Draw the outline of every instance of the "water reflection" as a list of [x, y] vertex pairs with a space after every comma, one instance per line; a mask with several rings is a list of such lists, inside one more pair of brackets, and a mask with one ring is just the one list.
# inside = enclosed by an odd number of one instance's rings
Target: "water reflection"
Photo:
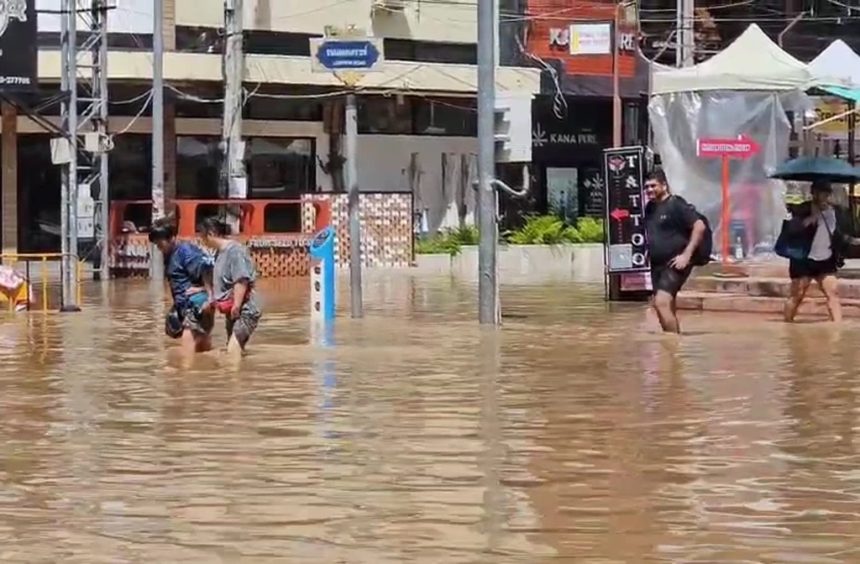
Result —
[[637, 305], [606, 308], [600, 290], [559, 285], [504, 287], [507, 323], [501, 332], [481, 330], [474, 321], [474, 288], [448, 279], [425, 280], [395, 275], [368, 280], [366, 320], [340, 319], [330, 335], [308, 324], [305, 283], [266, 285], [267, 318], [240, 370], [227, 367], [215, 356], [199, 358], [187, 371], [176, 360], [174, 345], [162, 339], [160, 289], [130, 282], [89, 289], [85, 311], [78, 315], [4, 318], [0, 326], [0, 372], [3, 452], [0, 479], [0, 562], [233, 562], [240, 561], [355, 562], [766, 561], [847, 562], [860, 560], [860, 477], [857, 440], [858, 420], [857, 325], [838, 329], [812, 324], [789, 327], [769, 318], [685, 315], [688, 336], [678, 339], [655, 334]]

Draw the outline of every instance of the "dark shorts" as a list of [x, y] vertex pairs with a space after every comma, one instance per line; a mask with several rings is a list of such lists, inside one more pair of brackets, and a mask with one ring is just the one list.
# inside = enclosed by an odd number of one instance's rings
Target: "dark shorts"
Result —
[[819, 279], [829, 275], [835, 275], [838, 270], [837, 262], [834, 256], [823, 261], [817, 261], [808, 259], [802, 260], [790, 260], [789, 269], [790, 278], [793, 280], [805, 278]]
[[232, 320], [228, 317], [226, 321], [226, 330], [228, 338], [228, 342], [231, 337], [235, 336], [242, 349], [244, 349], [247, 343], [256, 329], [260, 319], [260, 315], [252, 315], [242, 311], [238, 319]]
[[674, 297], [678, 294], [692, 272], [692, 267], [688, 267], [686, 270], [680, 271], [668, 265], [651, 265], [651, 276], [653, 291], [656, 294], [659, 290], [668, 293]]

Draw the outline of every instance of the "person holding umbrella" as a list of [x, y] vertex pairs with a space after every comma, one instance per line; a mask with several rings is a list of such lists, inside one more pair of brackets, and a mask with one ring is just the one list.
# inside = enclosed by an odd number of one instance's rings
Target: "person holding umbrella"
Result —
[[830, 319], [834, 322], [842, 322], [842, 312], [838, 289], [837, 271], [842, 267], [849, 246], [860, 244], [859, 240], [848, 235], [851, 223], [845, 212], [832, 204], [832, 194], [831, 181], [850, 182], [860, 176], [855, 168], [837, 159], [805, 157], [784, 163], [771, 177], [780, 179], [812, 182], [811, 188], [812, 200], [804, 203], [786, 203], [792, 219], [785, 221], [775, 250], [778, 254], [789, 259], [790, 293], [784, 307], [785, 322], [793, 322], [812, 282], [816, 282], [825, 296]]

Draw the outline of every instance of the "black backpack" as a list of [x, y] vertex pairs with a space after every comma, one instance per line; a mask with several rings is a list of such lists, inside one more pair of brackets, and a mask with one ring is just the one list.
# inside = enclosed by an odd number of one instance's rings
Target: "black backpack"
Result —
[[712, 261], [713, 243], [713, 231], [708, 219], [691, 204], [679, 196], [672, 196], [678, 199], [681, 203], [688, 206], [694, 210], [698, 217], [705, 224], [705, 232], [700, 243], [696, 248], [691, 259], [691, 264], [695, 266], [703, 266], [708, 264]]

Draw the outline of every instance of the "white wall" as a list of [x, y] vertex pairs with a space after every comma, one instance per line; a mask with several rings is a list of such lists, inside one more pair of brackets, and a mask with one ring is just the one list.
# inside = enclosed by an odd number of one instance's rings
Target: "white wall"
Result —
[[[110, 33], [151, 34], [153, 29], [153, 0], [114, 0], [110, 4], [116, 7], [108, 11], [108, 29]], [[45, 32], [59, 32], [61, 27], [59, 15], [40, 13], [38, 19], [38, 30]], [[52, 10], [57, 12], [60, 8], [61, 0], [36, 0], [36, 10]], [[79, 16], [77, 25], [79, 31], [86, 30], [89, 26], [87, 17]], [[78, 0], [80, 5], [84, 4]]]
[[[453, 228], [459, 225], [459, 202], [465, 203], [467, 223], [474, 224], [475, 195], [471, 185], [476, 176], [477, 139], [464, 137], [401, 136], [387, 135], [360, 135], [358, 142], [358, 170], [359, 184], [362, 191], [406, 191], [415, 193], [414, 206], [416, 210], [427, 210], [428, 226], [431, 232], [441, 228]], [[468, 179], [465, 189], [461, 188], [462, 155], [467, 157], [466, 173]]]
[[[450, 2], [433, 1], [429, 2], [411, 1], [404, 10], [372, 10], [373, 0], [246, 0], [244, 6], [244, 24], [249, 29], [315, 34], [322, 34], [325, 25], [342, 26], [353, 25], [363, 28], [377, 37], [408, 38], [432, 41], [474, 43], [476, 39], [477, 0], [458, 0]], [[223, 0], [176, 0], [176, 25], [217, 27], [223, 25]]]

